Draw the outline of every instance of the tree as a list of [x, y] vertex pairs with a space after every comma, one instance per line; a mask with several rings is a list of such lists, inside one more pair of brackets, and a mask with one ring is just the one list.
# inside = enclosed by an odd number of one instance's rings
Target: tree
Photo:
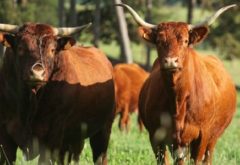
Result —
[[76, 26], [77, 22], [77, 18], [76, 7], [76, 0], [70, 0], [70, 21], [69, 21], [71, 26]]
[[187, 21], [190, 25], [192, 23], [193, 17], [193, 13], [195, 4], [195, 0], [187, 0], [188, 11], [187, 16]]
[[[130, 45], [130, 41], [129, 39], [127, 26], [123, 10], [121, 7], [118, 7], [116, 6], [117, 19], [118, 21], [120, 33], [121, 45], [122, 49], [120, 50], [122, 51], [121, 54], [123, 54], [125, 56], [126, 60], [127, 63], [131, 63], [133, 62], [131, 50]], [[115, 4], [118, 4], [122, 2], [119, 0], [114, 0]]]
[[58, 13], [59, 25], [60, 27], [65, 26], [65, 10], [64, 6], [65, 0], [58, 0]]
[[[214, 28], [209, 35], [208, 40], [211, 45], [212, 46], [216, 48], [221, 52], [220, 55], [226, 59], [229, 59], [240, 58], [240, 32], [238, 27], [240, 27], [240, 16], [239, 7], [235, 7], [224, 13], [218, 18], [212, 27]], [[223, 1], [214, 0], [210, 1], [206, 0], [202, 0], [204, 6], [210, 6], [213, 12], [222, 7], [231, 4], [239, 4], [239, 0], [221, 0]]]
[[101, 18], [100, 14], [101, 16], [100, 4], [100, 0], [95, 0], [95, 4], [96, 2], [95, 6], [97, 7], [95, 7], [93, 27], [93, 31], [94, 35], [93, 44], [97, 47], [99, 46], [98, 42], [100, 35], [100, 26]]

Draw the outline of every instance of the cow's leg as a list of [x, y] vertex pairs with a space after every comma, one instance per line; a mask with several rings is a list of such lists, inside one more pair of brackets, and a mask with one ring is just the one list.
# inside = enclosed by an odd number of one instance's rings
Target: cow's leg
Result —
[[131, 121], [130, 118], [130, 114], [128, 113], [125, 123], [126, 127], [126, 131], [129, 132], [130, 128]]
[[212, 141], [207, 145], [207, 149], [205, 153], [205, 157], [203, 161], [203, 164], [210, 165], [212, 164], [212, 157], [214, 148], [217, 141], [215, 138], [214, 140], [210, 140]]
[[0, 129], [0, 164], [4, 164], [4, 162], [7, 164], [12, 164], [14, 160], [15, 162], [16, 156], [17, 146], [16, 144], [8, 134], [4, 126], [1, 126]]
[[166, 146], [163, 144], [159, 144], [162, 142], [156, 142], [156, 141], [152, 135], [150, 135], [150, 140], [152, 148], [156, 158], [157, 162], [158, 165], [170, 165], [167, 152]]
[[[82, 151], [84, 147], [84, 140], [81, 140], [77, 141], [71, 145], [70, 152], [71, 150], [72, 154], [71, 157], [68, 158], [71, 158], [76, 162], [79, 162], [79, 158]], [[69, 164], [71, 160], [69, 159]]]
[[172, 155], [174, 159], [174, 164], [179, 165], [184, 165], [186, 160], [188, 160], [189, 162], [190, 158], [189, 146], [181, 146], [175, 145], [173, 146], [178, 146], [175, 150], [174, 148], [174, 153], [173, 151]]
[[143, 126], [144, 128], [143, 123], [139, 114], [138, 112], [138, 123], [140, 132], [144, 131], [143, 130]]
[[129, 118], [129, 105], [127, 102], [124, 106], [122, 113], [121, 124], [121, 130], [123, 131], [125, 128], [127, 132], [128, 130], [128, 124], [129, 120], [128, 122]]
[[121, 131], [123, 130], [124, 126], [123, 122], [122, 124], [123, 112], [123, 108], [121, 108], [120, 111], [120, 116], [118, 126]]
[[192, 141], [191, 148], [191, 156], [193, 159], [196, 165], [198, 164], [202, 164], [201, 163], [204, 158], [206, 150], [208, 144], [208, 140], [206, 134], [205, 134], [202, 132], [201, 131], [199, 139], [193, 142]]
[[107, 150], [110, 137], [111, 131], [111, 129], [112, 123], [108, 122], [99, 132], [97, 132], [94, 136], [90, 137], [90, 145], [92, 150], [93, 156], [93, 160], [96, 165], [107, 165]]
[[78, 164], [80, 155], [82, 150], [83, 150], [84, 144], [84, 140], [80, 140], [76, 141], [75, 140], [70, 142], [69, 140], [65, 141], [64, 140], [62, 148], [60, 150], [58, 157], [60, 158], [58, 164], [70, 164], [70, 163], [73, 159], [74, 163]]

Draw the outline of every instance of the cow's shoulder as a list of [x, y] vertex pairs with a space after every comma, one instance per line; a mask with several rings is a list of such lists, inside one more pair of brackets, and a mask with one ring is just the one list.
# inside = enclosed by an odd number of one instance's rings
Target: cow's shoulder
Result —
[[102, 51], [96, 48], [92, 47], [86, 47], [74, 46], [70, 48], [70, 49], [62, 51], [58, 54], [58, 57], [56, 61], [56, 65], [57, 71], [53, 76], [54, 79], [67, 81], [68, 83], [73, 84], [79, 83], [82, 85], [89, 85], [97, 83], [105, 82], [111, 79], [112, 79], [112, 66], [111, 64], [105, 55]]

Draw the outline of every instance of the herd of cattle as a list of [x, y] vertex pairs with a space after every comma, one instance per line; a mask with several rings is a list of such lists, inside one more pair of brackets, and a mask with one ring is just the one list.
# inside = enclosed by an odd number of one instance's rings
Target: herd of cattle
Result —
[[176, 164], [184, 164], [184, 159], [190, 156], [196, 164], [202, 163], [211, 164], [213, 151], [217, 141], [231, 121], [236, 108], [236, 92], [234, 84], [220, 60], [212, 56], [202, 56], [191, 47], [205, 39], [208, 33], [208, 26], [222, 13], [235, 5], [227, 6], [219, 10], [207, 20], [197, 25], [191, 25], [181, 22], [165, 22], [155, 25], [146, 22], [129, 6], [125, 4], [117, 4], [128, 10], [139, 26], [138, 31], [141, 38], [155, 46], [158, 53], [150, 74], [135, 64], [118, 64], [113, 68], [106, 56], [97, 48], [90, 47], [76, 46], [71, 34], [78, 33], [89, 25], [72, 28], [57, 28], [44, 24], [27, 23], [22, 26], [0, 24], [0, 42], [7, 47], [5, 54], [2, 59], [2, 65], [0, 71], [0, 163], [12, 164], [15, 160], [17, 148], [21, 148], [27, 155], [27, 159], [32, 159], [40, 154], [39, 164], [50, 164], [50, 160], [63, 164], [65, 153], [69, 153], [69, 160], [77, 161], [84, 145], [84, 139], [89, 138], [95, 164], [107, 164], [107, 150], [113, 121], [116, 115], [120, 114], [119, 126], [120, 130], [129, 130], [129, 113], [139, 111], [138, 121], [140, 130], [145, 126], [149, 134], [150, 141], [158, 164], [169, 164], [166, 146], [173, 145]]

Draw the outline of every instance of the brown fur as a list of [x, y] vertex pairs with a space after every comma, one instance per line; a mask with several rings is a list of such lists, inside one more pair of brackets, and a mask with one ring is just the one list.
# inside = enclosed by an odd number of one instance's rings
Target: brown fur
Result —
[[[173, 146], [177, 164], [183, 164], [188, 149], [190, 146], [190, 153], [196, 164], [202, 162], [211, 164], [211, 161], [214, 147], [217, 141], [231, 121], [236, 108], [236, 91], [232, 80], [224, 68], [222, 63], [217, 58], [210, 56], [202, 56], [188, 46], [198, 43], [205, 38], [207, 32], [206, 27], [202, 27], [189, 32], [186, 23], [161, 23], [156, 30], [152, 31], [146, 29], [139, 32], [142, 37], [144, 32], [150, 32], [151, 37], [148, 41], [156, 45], [158, 53], [158, 57], [155, 61], [151, 74], [144, 84], [140, 93], [139, 104], [139, 109], [142, 120], [149, 133], [152, 146], [157, 158], [159, 162], [167, 164], [167, 160], [158, 155], [165, 155], [166, 150], [165, 145]], [[164, 65], [164, 59], [167, 57], [178, 57], [178, 68], [175, 70], [165, 70]]]
[[[120, 113], [119, 126], [120, 129], [122, 130], [126, 129], [128, 132], [130, 123], [129, 117], [129, 113], [138, 112], [138, 99], [140, 90], [142, 86], [148, 75], [149, 74], [138, 65], [136, 64], [118, 64], [114, 67], [113, 71], [114, 79], [115, 90], [116, 108], [116, 114]], [[138, 118], [139, 128], [142, 132], [143, 127], [142, 123], [139, 117]]]
[[[6, 35], [4, 36], [10, 44], [12, 48], [8, 48], [4, 59], [3, 66], [0, 70], [0, 133], [0, 144], [2, 144], [10, 162], [14, 161], [16, 157], [16, 151], [18, 146], [25, 151], [30, 150], [27, 154], [30, 159], [40, 153], [40, 162], [48, 163], [47, 160], [58, 161], [63, 164], [64, 156], [68, 151], [70, 161], [72, 157], [77, 162], [84, 145], [84, 139], [89, 137], [91, 146], [93, 153], [93, 161], [97, 164], [107, 164], [106, 153], [111, 130], [111, 126], [114, 118], [114, 112], [113, 108], [114, 100], [114, 87], [112, 75], [112, 66], [104, 54], [98, 49], [91, 47], [82, 47], [74, 46], [66, 50], [59, 51], [59, 48], [64, 49], [64, 40], [70, 38], [58, 38], [54, 36], [49, 25], [35, 24], [26, 24], [20, 30], [20, 32], [13, 36]], [[42, 57], [48, 74], [45, 74], [45, 83], [29, 85], [29, 70], [34, 62], [40, 60], [40, 48], [42, 51]], [[45, 37], [39, 46], [39, 39], [44, 35]], [[46, 151], [50, 151], [50, 157], [46, 157]], [[36, 141], [39, 145], [39, 150], [36, 150]], [[1, 154], [1, 164], [5, 161]]]

